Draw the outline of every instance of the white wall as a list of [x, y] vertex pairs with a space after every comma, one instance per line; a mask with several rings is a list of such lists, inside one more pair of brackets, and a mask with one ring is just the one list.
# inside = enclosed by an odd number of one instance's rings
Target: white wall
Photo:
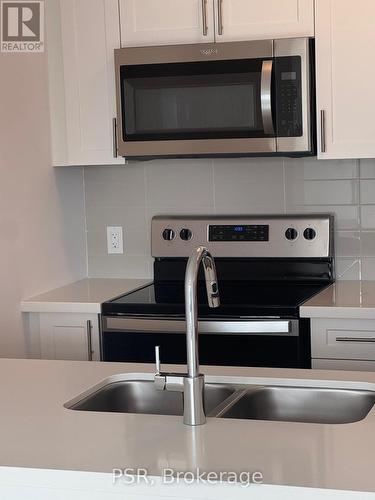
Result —
[[0, 54], [0, 357], [23, 357], [27, 355], [22, 318], [19, 307], [22, 299], [66, 283], [86, 275], [86, 249], [84, 223], [83, 169], [67, 169], [55, 170], [51, 168], [46, 58], [44, 54]]
[[[336, 214], [337, 271], [339, 279], [375, 279], [375, 160], [318, 161], [314, 159], [285, 159], [277, 158], [243, 159], [188, 160], [166, 160], [132, 163], [123, 167], [102, 167], [85, 169], [89, 274], [93, 276], [148, 277], [152, 273], [150, 249], [150, 221], [154, 214], [239, 214], [329, 212]], [[125, 250], [124, 255], [107, 255], [105, 225], [123, 225]]]

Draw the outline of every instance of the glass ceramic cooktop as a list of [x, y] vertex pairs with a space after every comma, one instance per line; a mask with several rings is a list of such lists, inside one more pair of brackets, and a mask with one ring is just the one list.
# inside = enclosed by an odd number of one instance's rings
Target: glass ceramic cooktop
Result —
[[[204, 285], [200, 282], [198, 291], [199, 317], [221, 317], [264, 316], [273, 317], [298, 316], [299, 306], [327, 286], [320, 284], [287, 283], [273, 282], [268, 283], [244, 282], [220, 282], [219, 289], [221, 304], [219, 308], [213, 310], [208, 307]], [[163, 315], [184, 315], [184, 287], [182, 282], [162, 282], [164, 283], [153, 284], [115, 299], [103, 304], [103, 314]]]

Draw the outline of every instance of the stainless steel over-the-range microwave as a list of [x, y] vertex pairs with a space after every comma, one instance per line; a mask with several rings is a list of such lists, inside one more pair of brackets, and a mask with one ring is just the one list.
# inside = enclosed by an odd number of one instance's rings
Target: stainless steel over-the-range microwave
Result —
[[115, 49], [115, 60], [117, 95], [117, 150], [119, 155], [131, 158], [275, 155], [292, 156], [313, 155], [315, 150], [314, 101], [313, 40], [305, 38], [257, 41], [127, 48]]

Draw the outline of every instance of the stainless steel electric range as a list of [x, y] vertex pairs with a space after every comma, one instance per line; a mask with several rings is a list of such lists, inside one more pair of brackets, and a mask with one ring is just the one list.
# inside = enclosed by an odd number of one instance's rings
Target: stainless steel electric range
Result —
[[334, 281], [333, 216], [321, 214], [317, 215], [269, 216], [233, 216], [155, 217], [152, 222], [152, 254], [154, 258], [154, 283], [102, 304], [102, 360], [107, 361], [138, 362], [154, 363], [154, 346], [161, 345], [162, 363], [186, 364], [184, 296], [184, 278], [187, 259], [199, 244], [207, 247], [215, 259], [218, 276], [221, 306], [212, 310], [208, 306], [201, 273], [198, 290], [199, 304], [199, 349], [200, 363], [210, 365], [253, 366], [311, 368], [310, 339], [310, 321], [299, 317], [299, 306]]

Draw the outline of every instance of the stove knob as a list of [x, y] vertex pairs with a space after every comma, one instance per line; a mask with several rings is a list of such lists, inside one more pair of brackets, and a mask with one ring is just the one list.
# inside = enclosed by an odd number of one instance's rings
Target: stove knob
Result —
[[174, 240], [175, 236], [175, 232], [173, 229], [167, 228], [163, 231], [162, 236], [165, 241], [170, 241]]
[[298, 238], [298, 233], [296, 229], [292, 228], [288, 228], [285, 233], [285, 237], [290, 241], [296, 240], [297, 236]]
[[188, 241], [192, 239], [192, 231], [188, 229], [185, 228], [180, 231], [180, 238], [185, 241]]
[[303, 234], [305, 239], [310, 241], [315, 239], [317, 233], [316, 232], [313, 228], [306, 228]]

